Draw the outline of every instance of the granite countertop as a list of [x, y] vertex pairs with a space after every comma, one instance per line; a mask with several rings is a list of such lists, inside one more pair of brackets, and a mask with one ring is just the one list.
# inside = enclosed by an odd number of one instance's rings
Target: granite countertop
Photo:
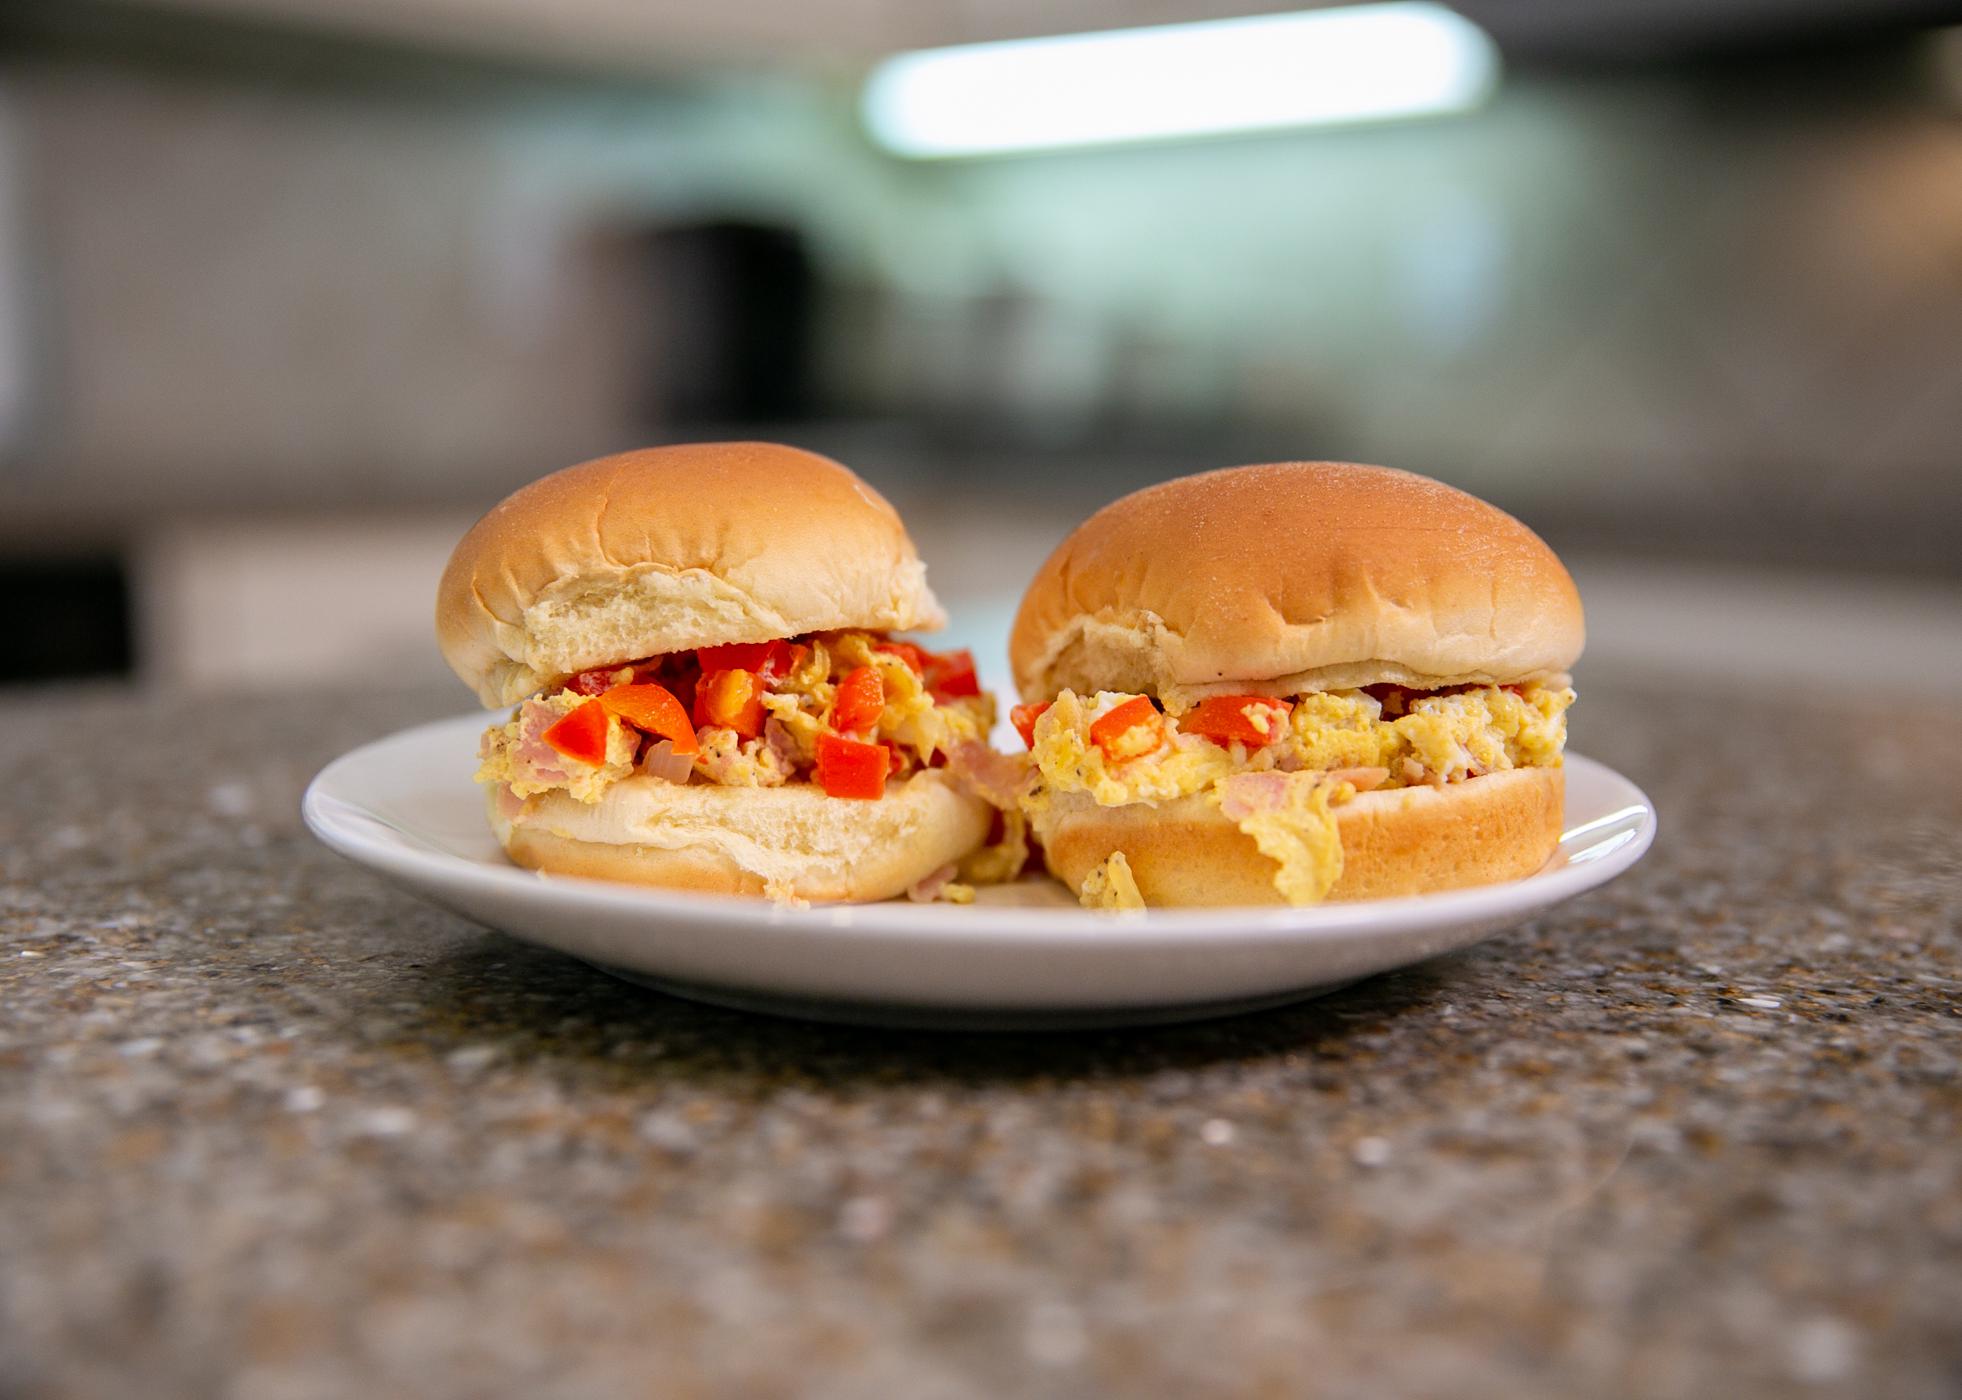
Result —
[[661, 998], [417, 903], [314, 844], [295, 810], [305, 779], [350, 744], [462, 706], [445, 693], [191, 702], [88, 689], [0, 697], [0, 1396], [293, 1397], [380, 1395], [960, 1397], [1009, 1395], [1952, 1396], [1962, 1385], [1962, 970], [1962, 707], [1869, 694], [1839, 699], [1645, 688], [1584, 678], [1575, 743], [1643, 781], [1664, 813], [1656, 849], [1628, 878], [1476, 949], [1309, 1004], [1215, 1023], [1148, 1031], [1005, 1037], [874, 1032], [773, 1021]]

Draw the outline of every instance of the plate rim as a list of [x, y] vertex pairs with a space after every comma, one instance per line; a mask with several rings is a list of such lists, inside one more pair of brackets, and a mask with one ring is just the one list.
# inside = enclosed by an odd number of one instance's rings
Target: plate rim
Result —
[[[1305, 906], [1239, 906], [1133, 911], [1114, 915], [1085, 909], [901, 903], [843, 904], [792, 908], [759, 898], [664, 890], [500, 866], [428, 845], [384, 816], [335, 791], [347, 772], [373, 757], [373, 751], [432, 733], [484, 722], [482, 714], [466, 713], [413, 725], [360, 744], [331, 760], [311, 780], [301, 800], [301, 816], [316, 839], [352, 862], [421, 890], [437, 875], [446, 884], [471, 883], [530, 902], [545, 894], [574, 906], [605, 907], [610, 913], [681, 917], [722, 928], [754, 931], [762, 927], [808, 933], [848, 929], [857, 937], [900, 941], [959, 934], [1000, 942], [1054, 945], [1059, 941], [1131, 948], [1180, 945], [1198, 933], [1217, 938], [1226, 923], [1236, 937], [1257, 943], [1352, 937], [1390, 921], [1403, 929], [1425, 929], [1532, 915], [1607, 883], [1637, 863], [1652, 845], [1660, 822], [1655, 804], [1637, 784], [1607, 764], [1575, 752], [1566, 754], [1568, 764], [1596, 771], [1625, 789], [1628, 800], [1612, 811], [1562, 832], [1562, 845], [1592, 829], [1626, 823], [1620, 839], [1581, 860], [1503, 883], [1375, 900]], [[945, 927], [921, 930], [921, 919], [939, 920]], [[374, 833], [395, 832], [395, 841]]]

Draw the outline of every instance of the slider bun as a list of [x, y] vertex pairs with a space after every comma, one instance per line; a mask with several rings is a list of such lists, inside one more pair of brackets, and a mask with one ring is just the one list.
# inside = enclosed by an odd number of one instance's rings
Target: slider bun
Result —
[[989, 832], [993, 810], [937, 769], [889, 785], [877, 801], [832, 798], [808, 782], [768, 788], [679, 785], [644, 776], [623, 780], [590, 805], [557, 791], [532, 798], [515, 822], [498, 813], [495, 789], [491, 797], [491, 825], [511, 858], [524, 867], [547, 872], [692, 891], [745, 895], [789, 895], [812, 901], [873, 901], [889, 898], [980, 847]]
[[598, 459], [557, 472], [516, 491], [476, 523], [457, 546], [439, 584], [436, 617], [438, 643], [452, 668], [490, 707], [509, 705], [581, 669], [701, 646], [767, 640], [835, 628], [906, 630], [939, 627], [945, 618], [926, 583], [925, 570], [898, 516], [888, 502], [844, 466], [808, 451], [766, 443], [712, 443], [646, 449]]
[[1569, 670], [1585, 642], [1581, 604], [1567, 569], [1538, 537], [1509, 515], [1461, 491], [1411, 473], [1344, 463], [1296, 462], [1226, 469], [1173, 480], [1126, 496], [1092, 515], [1046, 560], [1024, 597], [1010, 637], [1010, 661], [1023, 699], [1049, 699], [1061, 690], [1149, 692], [1172, 700], [1241, 690], [1281, 695], [1392, 682], [1423, 688], [1550, 678]]
[[[1488, 774], [1449, 785], [1371, 791], [1333, 809], [1343, 845], [1343, 869], [1326, 900], [1355, 901], [1425, 893], [1522, 878], [1540, 869], [1558, 847], [1563, 823], [1564, 771], [1557, 768], [1526, 768]], [[1113, 852], [1122, 850], [1146, 904], [1156, 907], [1284, 904], [1273, 880], [1279, 866], [1213, 804], [1196, 795], [1162, 803], [1100, 807], [1085, 793], [1055, 794], [1054, 805], [1035, 822], [1050, 871], [1074, 890]]]

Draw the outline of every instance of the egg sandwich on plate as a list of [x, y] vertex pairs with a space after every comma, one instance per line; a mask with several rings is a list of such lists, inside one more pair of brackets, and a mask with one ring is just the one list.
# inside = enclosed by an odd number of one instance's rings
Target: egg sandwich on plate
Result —
[[935, 653], [891, 634], [944, 623], [913, 545], [892, 506], [843, 466], [809, 452], [759, 442], [676, 446], [626, 453], [571, 467], [518, 490], [479, 521], [458, 544], [439, 585], [436, 630], [445, 658], [488, 707], [514, 707], [483, 735], [477, 779], [486, 786], [492, 827], [514, 861], [539, 870], [685, 889], [799, 900], [875, 900], [899, 894], [963, 898], [967, 880], [1009, 878], [1020, 868], [1022, 817], [986, 800], [1000, 758], [984, 746], [995, 713], [966, 652]]
[[1568, 674], [1585, 641], [1581, 603], [1567, 570], [1538, 537], [1503, 511], [1420, 475], [1370, 466], [1303, 461], [1214, 471], [1147, 488], [1098, 511], [1059, 546], [1031, 583], [1014, 624], [1009, 656], [1024, 703], [1011, 714], [1032, 759], [1022, 804], [1052, 872], [1094, 907], [1311, 903], [1412, 894], [1517, 878], [1538, 870], [1555, 851], [1562, 829], [1564, 718], [1574, 696]]

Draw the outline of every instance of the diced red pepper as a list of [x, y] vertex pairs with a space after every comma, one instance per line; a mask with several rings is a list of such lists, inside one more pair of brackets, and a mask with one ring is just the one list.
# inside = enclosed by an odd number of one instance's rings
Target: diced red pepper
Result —
[[890, 653], [901, 658], [916, 675], [923, 675], [928, 667], [931, 654], [916, 644], [908, 642], [888, 640], [874, 644], [874, 650]]
[[693, 718], [697, 726], [719, 726], [731, 729], [744, 738], [754, 738], [761, 734], [767, 715], [761, 702], [764, 686], [757, 674], [742, 668], [704, 673], [696, 689]]
[[846, 798], [873, 799], [881, 797], [891, 768], [891, 758], [885, 746], [851, 739], [827, 731], [819, 734], [815, 746], [815, 775], [820, 786], [830, 796]]
[[1033, 704], [1016, 705], [1010, 709], [1010, 717], [1011, 723], [1022, 738], [1026, 746], [1032, 748], [1034, 741], [1034, 728], [1037, 721], [1051, 706], [1052, 702], [1046, 701]]
[[1179, 719], [1181, 731], [1198, 735], [1225, 746], [1235, 742], [1255, 749], [1278, 740], [1287, 732], [1287, 720], [1293, 706], [1286, 701], [1255, 695], [1211, 696]]
[[1157, 747], [1162, 736], [1162, 719], [1151, 699], [1144, 696], [1137, 696], [1116, 706], [1092, 723], [1089, 736], [1111, 761], [1122, 761], [1137, 757]]
[[885, 705], [883, 681], [876, 667], [864, 666], [853, 670], [839, 683], [829, 722], [833, 728], [842, 732], [861, 734], [869, 733], [877, 724]]
[[563, 716], [543, 732], [541, 739], [560, 754], [575, 761], [596, 767], [606, 762], [609, 721], [607, 709], [596, 700], [587, 700]]
[[970, 651], [961, 649], [929, 656], [924, 673], [925, 684], [936, 699], [951, 699], [978, 696], [981, 692], [974, 660]]
[[598, 698], [607, 711], [648, 734], [671, 740], [674, 754], [688, 756], [699, 752], [696, 735], [687, 712], [676, 697], [665, 687], [653, 682], [643, 682], [612, 687]]
[[[616, 685], [635, 683], [658, 679], [671, 658], [664, 656], [655, 656], [611, 665], [595, 667], [575, 673], [564, 682], [564, 688], [595, 698]], [[686, 653], [679, 659], [686, 660]]]
[[704, 675], [722, 671], [740, 670], [751, 672], [766, 681], [779, 679], [793, 669], [808, 653], [809, 648], [784, 640], [775, 640], [766, 642], [733, 644], [697, 649], [695, 654]]
[[781, 651], [773, 654], [763, 672], [765, 679], [772, 683], [782, 679], [800, 666], [810, 654], [810, 647], [801, 644], [785, 643]]
[[741, 643], [695, 649], [695, 654], [699, 665], [704, 673], [738, 669], [756, 671], [767, 661], [775, 643], [767, 641], [755, 643]]

